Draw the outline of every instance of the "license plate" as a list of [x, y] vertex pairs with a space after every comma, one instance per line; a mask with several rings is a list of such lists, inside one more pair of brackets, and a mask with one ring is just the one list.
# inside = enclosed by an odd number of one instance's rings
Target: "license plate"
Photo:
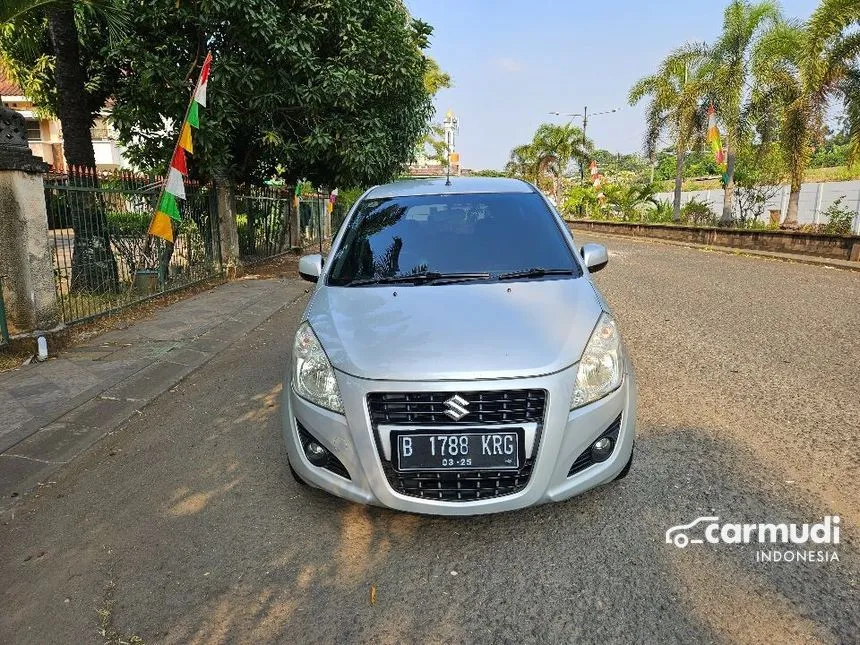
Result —
[[480, 469], [515, 470], [520, 466], [520, 432], [514, 431], [440, 433], [399, 433], [395, 435], [397, 462], [397, 469], [401, 471], [430, 470], [476, 470]]

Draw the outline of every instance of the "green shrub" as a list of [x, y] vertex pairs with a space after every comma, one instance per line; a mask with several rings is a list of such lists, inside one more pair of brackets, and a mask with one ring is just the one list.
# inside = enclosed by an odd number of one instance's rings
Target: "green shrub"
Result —
[[716, 216], [708, 203], [699, 201], [694, 198], [682, 206], [681, 211], [681, 221], [687, 224], [701, 226], [707, 226], [716, 224]]
[[593, 186], [573, 186], [566, 191], [560, 209], [564, 219], [580, 217], [580, 213], [585, 217], [595, 218], [600, 216], [600, 205], [597, 192]]
[[823, 213], [827, 219], [827, 223], [822, 227], [825, 233], [832, 234], [847, 235], [851, 233], [851, 227], [854, 217], [854, 213], [849, 209], [842, 206], [842, 200], [846, 197], [843, 195], [832, 203]]
[[644, 221], [650, 223], [671, 223], [673, 220], [673, 204], [668, 200], [657, 200], [652, 209], [648, 209], [644, 214]]
[[152, 214], [147, 213], [120, 211], [107, 211], [106, 217], [111, 235], [118, 236], [130, 236], [145, 235], [147, 231]]

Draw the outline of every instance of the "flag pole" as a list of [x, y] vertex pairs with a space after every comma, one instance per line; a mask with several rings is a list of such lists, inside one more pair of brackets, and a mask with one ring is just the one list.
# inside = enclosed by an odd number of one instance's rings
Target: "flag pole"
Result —
[[[155, 203], [155, 208], [150, 218], [149, 224], [147, 228], [147, 237], [143, 251], [144, 256], [148, 255], [151, 248], [151, 239], [153, 236], [149, 232], [161, 201], [164, 195], [168, 175], [174, 158], [179, 147], [183, 129], [188, 117], [189, 112], [197, 94], [201, 80], [203, 66], [190, 96], [181, 124], [180, 122], [179, 134], [176, 139], [174, 147], [169, 159], [164, 176], [164, 180], [157, 199]], [[206, 59], [211, 57], [211, 52], [207, 52], [203, 65], [206, 63]]]

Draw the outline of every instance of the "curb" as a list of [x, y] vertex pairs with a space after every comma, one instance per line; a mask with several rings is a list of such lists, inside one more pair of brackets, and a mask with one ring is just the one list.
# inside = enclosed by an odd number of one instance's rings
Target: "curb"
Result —
[[13, 508], [62, 466], [69, 463], [138, 414], [159, 396], [172, 389], [219, 354], [281, 311], [290, 307], [307, 294], [303, 291], [285, 302], [272, 303], [271, 294], [261, 295], [240, 313], [225, 320], [185, 345], [172, 349], [137, 371], [110, 385], [94, 387], [75, 397], [72, 408], [56, 414], [33, 420], [28, 426], [29, 434], [20, 438], [0, 454], [0, 516]]
[[593, 230], [588, 228], [580, 228], [571, 224], [571, 230], [594, 236], [606, 237], [623, 240], [629, 240], [662, 244], [723, 253], [727, 254], [777, 260], [786, 262], [804, 264], [822, 267], [835, 268], [850, 271], [860, 271], [860, 262], [854, 262], [843, 260], [766, 251], [762, 251], [715, 245], [710, 245], [651, 237], [616, 234]]

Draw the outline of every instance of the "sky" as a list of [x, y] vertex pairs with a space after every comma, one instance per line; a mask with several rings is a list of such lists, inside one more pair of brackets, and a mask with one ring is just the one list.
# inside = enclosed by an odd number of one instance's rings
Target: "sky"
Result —
[[[564, 123], [571, 119], [552, 116], [548, 112], [581, 113], [587, 104], [589, 114], [622, 107], [619, 112], [589, 118], [587, 133], [597, 147], [624, 153], [641, 151], [644, 132], [644, 101], [634, 108], [626, 104], [627, 91], [636, 80], [653, 72], [661, 59], [672, 49], [688, 41], [713, 41], [720, 31], [725, 2], [696, 2], [689, 0], [449, 0], [405, 0], [411, 14], [435, 27], [429, 52], [452, 77], [454, 88], [440, 91], [436, 98], [436, 120], [440, 122], [449, 108], [453, 110], [461, 122], [457, 146], [463, 167], [475, 169], [502, 169], [513, 146], [528, 142], [541, 122]], [[782, 0], [785, 15], [806, 19], [817, 5], [817, 0]], [[581, 117], [574, 120], [581, 127]]]

